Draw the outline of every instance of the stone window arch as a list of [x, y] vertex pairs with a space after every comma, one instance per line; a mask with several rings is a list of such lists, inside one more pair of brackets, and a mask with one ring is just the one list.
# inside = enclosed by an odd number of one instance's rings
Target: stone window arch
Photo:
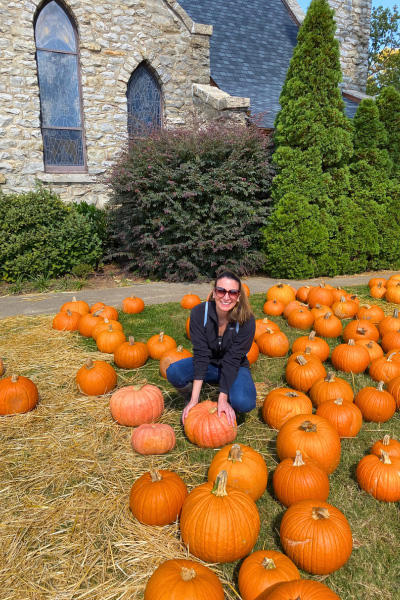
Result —
[[155, 76], [147, 65], [142, 63], [134, 71], [128, 83], [127, 90], [128, 133], [130, 137], [148, 134], [152, 129], [162, 127], [162, 93], [161, 88]]
[[35, 38], [41, 113], [41, 124], [43, 140], [45, 171], [50, 172], [83, 172], [87, 171], [79, 62], [79, 43], [77, 30], [65, 7], [57, 0], [48, 0], [42, 6], [35, 21]]

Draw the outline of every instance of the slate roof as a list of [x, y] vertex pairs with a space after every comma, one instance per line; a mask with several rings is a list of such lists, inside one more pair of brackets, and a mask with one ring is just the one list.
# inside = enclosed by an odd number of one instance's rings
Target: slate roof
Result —
[[[282, 0], [178, 0], [182, 7], [195, 22], [213, 25], [213, 34], [210, 40], [210, 52], [211, 76], [218, 87], [233, 96], [250, 97], [252, 115], [262, 113], [262, 125], [267, 128], [272, 128], [279, 107], [279, 97], [294, 48], [297, 42], [298, 25], [289, 12]], [[346, 98], [346, 111], [355, 112], [357, 105]]]

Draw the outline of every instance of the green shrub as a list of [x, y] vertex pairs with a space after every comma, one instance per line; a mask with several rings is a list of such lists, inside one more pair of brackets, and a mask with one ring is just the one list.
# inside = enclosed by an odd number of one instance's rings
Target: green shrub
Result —
[[203, 129], [154, 131], [148, 138], [135, 139], [115, 164], [110, 181], [113, 191], [110, 214], [115, 250], [113, 255], [124, 254], [130, 258], [132, 268], [142, 276], [173, 281], [212, 278], [219, 267], [231, 268], [242, 276], [259, 270], [265, 261], [261, 249], [261, 227], [265, 222], [268, 204], [268, 195], [273, 173], [269, 161], [267, 140], [257, 128], [214, 123]]
[[33, 191], [26, 193], [0, 194], [0, 279], [15, 281], [19, 279], [29, 279], [44, 274], [49, 278], [69, 273], [74, 266], [84, 263], [94, 266], [102, 255], [102, 247], [103, 241], [96, 232], [89, 217], [81, 213], [72, 205], [65, 204], [54, 192], [39, 187]]

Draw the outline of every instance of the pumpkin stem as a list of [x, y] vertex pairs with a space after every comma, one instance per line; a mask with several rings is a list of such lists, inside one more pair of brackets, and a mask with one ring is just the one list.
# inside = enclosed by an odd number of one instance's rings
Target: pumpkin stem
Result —
[[218, 409], [217, 406], [212, 406], [209, 410], [209, 414], [214, 414], [216, 413]]
[[297, 396], [299, 395], [295, 392], [286, 392], [284, 395], [289, 398], [299, 397]]
[[305, 360], [304, 356], [300, 355], [295, 359], [298, 364], [302, 366], [306, 365], [307, 363], [306, 358]]
[[331, 312], [327, 312], [324, 316], [323, 318], [326, 320], [330, 320], [329, 319], [332, 315], [332, 313]]
[[372, 349], [373, 347], [374, 342], [372, 339], [366, 346], [367, 348]]
[[265, 318], [261, 321], [265, 324], [268, 324], [270, 322], [268, 318]]
[[393, 317], [396, 318], [398, 318], [399, 317], [399, 313], [397, 308], [395, 308], [393, 313]]
[[379, 381], [378, 386], [377, 384], [377, 389], [380, 393], [381, 392], [383, 391], [384, 381]]
[[182, 351], [183, 353], [183, 347], [184, 346], [180, 345], [178, 346], [176, 351], [181, 353]]
[[231, 449], [228, 456], [228, 460], [234, 462], [232, 463], [238, 462], [242, 462], [242, 459], [243, 453], [239, 444], [234, 444]]
[[113, 331], [113, 328], [111, 323], [110, 322], [108, 331], [111, 332]]
[[390, 437], [387, 433], [382, 440], [383, 445], [389, 445], [390, 443]]
[[13, 383], [17, 383], [18, 379], [18, 375], [14, 374], [12, 374], [11, 377], [11, 382]]
[[308, 355], [312, 353], [312, 351], [310, 347], [306, 347], [304, 351], [305, 352], [303, 353]]
[[93, 360], [90, 358], [89, 357], [86, 361], [86, 367], [87, 369], [91, 369], [95, 367]]
[[129, 345], [134, 345], [135, 343], [135, 341], [134, 336], [129, 336], [128, 341], [129, 341]]
[[385, 464], [392, 464], [390, 460], [389, 454], [383, 450], [381, 448], [381, 454], [380, 461]]
[[164, 332], [160, 332], [159, 337], [159, 342], [163, 342], [164, 336]]
[[181, 577], [183, 581], [190, 581], [196, 577], [196, 572], [193, 568], [189, 569], [185, 567], [182, 567], [181, 572]]
[[294, 467], [299, 467], [305, 465], [305, 463], [303, 460], [302, 455], [300, 450], [296, 450], [296, 453], [293, 464]]
[[227, 472], [223, 469], [217, 476], [213, 487], [211, 491], [216, 497], [223, 497], [228, 495], [226, 490], [227, 478]]
[[276, 568], [276, 566], [272, 558], [265, 557], [262, 562], [261, 565], [263, 567], [267, 570], [271, 570]]
[[387, 361], [392, 362], [392, 357], [397, 353], [395, 352], [392, 353], [387, 356]]
[[281, 288], [282, 288], [284, 284], [280, 282], [279, 282], [276, 287]]
[[316, 424], [315, 424], [308, 420], [309, 421], [304, 421], [298, 428], [306, 432], [315, 432], [317, 431], [317, 427]]
[[335, 380], [334, 376], [334, 372], [329, 372], [326, 378], [325, 377], [325, 381], [331, 383], [329, 382], [334, 382]]
[[309, 335], [308, 338], [310, 340], [314, 340], [316, 333], [314, 330], [312, 330]]
[[271, 329], [269, 328], [268, 328], [267, 327], [266, 332], [271, 334], [275, 332]]
[[343, 404], [343, 398], [340, 397], [334, 400], [335, 404], [339, 405], [337, 406], [342, 406]]
[[350, 346], [355, 346], [355, 342], [354, 339], [349, 339], [348, 344]]
[[77, 302], [75, 295], [72, 299], [72, 302]]
[[361, 335], [366, 335], [367, 331], [367, 329], [361, 327], [357, 327], [357, 328], [356, 332], [360, 334]]
[[343, 296], [341, 296], [340, 301], [341, 303], [345, 303], [346, 302], [346, 298]]
[[104, 308], [100, 308], [102, 309], [99, 309], [93, 313], [93, 316], [97, 317], [101, 315], [101, 314], [104, 310]]
[[162, 477], [157, 469], [151, 467], [149, 471], [151, 476], [151, 481], [154, 482], [161, 481], [162, 479]]
[[68, 316], [71, 316], [72, 314], [72, 310], [71, 312], [68, 308], [67, 311], [66, 310]]
[[329, 510], [323, 507], [313, 507], [312, 512], [312, 518], [316, 520], [323, 519], [328, 519], [330, 516]]

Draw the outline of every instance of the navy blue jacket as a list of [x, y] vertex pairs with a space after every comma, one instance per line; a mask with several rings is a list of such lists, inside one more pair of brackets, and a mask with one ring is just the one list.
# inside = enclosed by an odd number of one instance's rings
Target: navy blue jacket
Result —
[[255, 320], [253, 316], [245, 323], [237, 328], [237, 323], [228, 323], [223, 335], [220, 348], [218, 341], [218, 320], [215, 302], [211, 301], [208, 304], [208, 313], [206, 325], [204, 326], [205, 309], [206, 303], [201, 303], [192, 309], [190, 317], [190, 335], [193, 348], [194, 380], [204, 380], [209, 363], [221, 367], [221, 376], [219, 384], [220, 392], [228, 394], [231, 387], [237, 376], [239, 368], [243, 366], [249, 368], [249, 362], [246, 356], [250, 349], [254, 338], [255, 330]]

